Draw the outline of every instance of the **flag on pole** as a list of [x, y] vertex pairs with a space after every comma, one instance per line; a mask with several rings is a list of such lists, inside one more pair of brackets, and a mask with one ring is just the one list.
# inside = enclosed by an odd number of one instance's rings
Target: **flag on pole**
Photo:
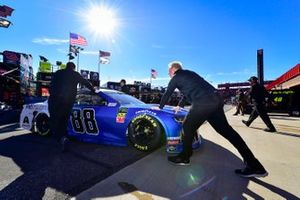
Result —
[[110, 58], [108, 58], [112, 55], [111, 54], [110, 52], [102, 51], [100, 49], [99, 53], [100, 61], [101, 64], [109, 64], [110, 62]]
[[156, 78], [158, 74], [156, 70], [155, 69], [151, 69], [151, 78], [156, 79]]
[[110, 52], [102, 51], [100, 49], [99, 54], [99, 56], [102, 57], [110, 57], [111, 55], [111, 53]]
[[85, 46], [87, 45], [87, 41], [84, 37], [74, 33], [70, 33], [70, 44], [73, 45], [80, 45]]
[[71, 43], [69, 47], [69, 52], [72, 53], [76, 54], [75, 55], [76, 57], [79, 52], [79, 50], [75, 45], [71, 45]]
[[39, 56], [41, 61], [44, 62], [48, 62], [48, 59], [43, 56], [39, 55], [41, 56]]
[[107, 57], [100, 57], [100, 64], [109, 64], [110, 63], [110, 59]]
[[6, 19], [7, 16], [11, 16], [11, 15], [14, 10], [14, 9], [9, 7], [5, 5], [1, 6], [0, 7], [0, 15], [1, 17], [5, 17]]
[[0, 18], [0, 27], [7, 28], [10, 26], [11, 22], [3, 18]]

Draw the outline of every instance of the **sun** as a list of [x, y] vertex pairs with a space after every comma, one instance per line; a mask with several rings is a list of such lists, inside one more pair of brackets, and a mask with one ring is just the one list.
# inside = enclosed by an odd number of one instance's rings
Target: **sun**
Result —
[[93, 35], [98, 36], [111, 37], [116, 34], [115, 33], [116, 29], [118, 25], [118, 21], [116, 17], [116, 14], [114, 10], [103, 5], [96, 5], [94, 4], [89, 7], [82, 15], [84, 22], [87, 26], [87, 28]]

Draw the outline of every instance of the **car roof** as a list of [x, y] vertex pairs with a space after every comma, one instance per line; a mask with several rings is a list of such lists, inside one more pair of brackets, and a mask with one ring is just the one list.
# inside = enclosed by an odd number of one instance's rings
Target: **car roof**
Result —
[[[99, 88], [101, 89], [97, 89], [96, 92], [102, 92], [107, 94], [108, 93], [123, 93], [123, 92], [116, 90], [109, 89], [105, 88]], [[80, 94], [85, 94], [90, 93], [90, 90], [87, 88], [81, 88], [77, 90], [77, 93]]]

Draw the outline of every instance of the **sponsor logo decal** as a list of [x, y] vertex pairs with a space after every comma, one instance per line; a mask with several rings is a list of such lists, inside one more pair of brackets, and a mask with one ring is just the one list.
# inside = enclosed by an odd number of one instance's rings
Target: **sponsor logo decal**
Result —
[[117, 104], [118, 103], [108, 103], [108, 107], [115, 107]]
[[39, 110], [39, 111], [47, 109], [47, 105], [41, 105], [29, 104], [25, 106], [26, 109]]
[[25, 116], [22, 123], [22, 127], [25, 129], [30, 129], [30, 127], [29, 118], [26, 116]]
[[178, 145], [180, 143], [181, 137], [168, 137], [167, 140], [167, 144], [170, 145]]
[[143, 146], [136, 144], [134, 144], [134, 148], [135, 147], [138, 149], [146, 151], [148, 150], [148, 146]]
[[120, 108], [117, 114], [116, 119], [116, 123], [125, 123], [125, 121], [128, 110], [127, 108]]
[[142, 119], [146, 119], [146, 120], [150, 121], [153, 126], [153, 127], [157, 127], [158, 125], [154, 120], [153, 118], [145, 114], [141, 114], [143, 115], [139, 115], [135, 117], [132, 121], [132, 123], [134, 123], [138, 120]]
[[140, 110], [135, 113], [136, 114], [147, 114], [156, 115], [156, 113], [152, 111], [148, 110]]
[[174, 146], [168, 146], [168, 151], [171, 152], [176, 151], [176, 147]]
[[175, 145], [179, 144], [180, 141], [178, 140], [168, 140], [167, 144], [170, 145]]

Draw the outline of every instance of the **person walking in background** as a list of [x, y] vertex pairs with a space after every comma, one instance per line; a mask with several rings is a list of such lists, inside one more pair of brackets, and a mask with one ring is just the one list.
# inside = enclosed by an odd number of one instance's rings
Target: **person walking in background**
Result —
[[241, 115], [244, 115], [245, 111], [245, 108], [246, 104], [247, 104], [245, 95], [243, 91], [241, 90], [243, 89], [238, 89], [236, 92], [236, 104], [237, 102], [236, 108], [236, 112], [232, 115], [237, 115], [241, 113]]
[[251, 86], [249, 93], [251, 102], [253, 105], [253, 109], [250, 115], [248, 120], [242, 120], [242, 121], [245, 125], [249, 127], [254, 120], [259, 116], [260, 116], [268, 128], [264, 129], [264, 131], [271, 132], [276, 132], [276, 130], [269, 117], [267, 113], [266, 105], [266, 98], [270, 95], [267, 91], [264, 86], [258, 83], [258, 78], [254, 76], [252, 76], [248, 81], [250, 82]]
[[[244, 159], [246, 167], [243, 169], [239, 169], [235, 170], [235, 173], [243, 177], [262, 177], [267, 176], [267, 172], [259, 161], [255, 157], [244, 141], [240, 136], [228, 123], [223, 108], [224, 104], [223, 100], [215, 88], [195, 72], [183, 69], [181, 63], [176, 61], [169, 64], [169, 75], [171, 78], [168, 87], [161, 100], [159, 107], [152, 107], [152, 109], [158, 110], [162, 109], [176, 88], [183, 94], [187, 101], [191, 103], [190, 109], [183, 123], [183, 151], [176, 156], [168, 157], [169, 162], [178, 165], [189, 165], [192, 154], [192, 143], [198, 128], [207, 120], [216, 131], [224, 137], [237, 149]], [[174, 108], [176, 113], [180, 109], [178, 106]]]
[[125, 93], [125, 94], [129, 94], [129, 89], [127, 85], [126, 84], [126, 80], [125, 79], [121, 79], [120, 83], [121, 91]]
[[76, 67], [73, 62], [68, 62], [65, 69], [62, 69], [55, 72], [52, 78], [50, 86], [50, 91], [49, 89], [50, 95], [48, 101], [48, 108], [50, 116], [50, 127], [54, 138], [61, 144], [61, 148], [62, 152], [66, 151], [68, 143], [67, 132], [67, 127], [70, 114], [76, 97], [77, 91], [77, 87], [78, 83], [84, 85], [88, 88], [95, 93], [95, 90], [91, 84], [78, 73], [79, 72], [74, 71]]

